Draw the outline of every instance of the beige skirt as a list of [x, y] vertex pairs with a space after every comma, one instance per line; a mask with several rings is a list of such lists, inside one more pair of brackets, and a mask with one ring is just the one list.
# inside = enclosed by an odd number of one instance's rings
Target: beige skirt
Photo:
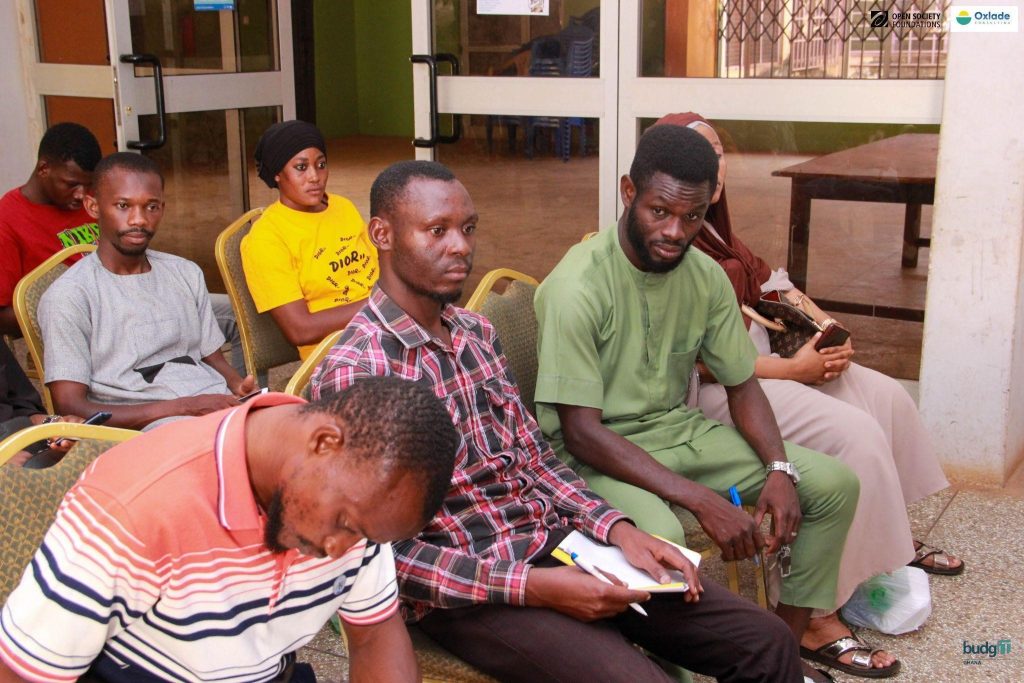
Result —
[[[860, 477], [861, 485], [859, 504], [846, 541], [838, 582], [837, 607], [843, 604], [861, 582], [880, 573], [891, 571], [913, 560], [914, 550], [905, 505], [949, 486], [922, 424], [915, 403], [902, 386], [892, 378], [854, 363], [839, 378], [817, 388], [788, 380], [759, 380], [775, 413], [783, 439], [840, 459]], [[732, 425], [725, 390], [721, 385], [701, 385], [697, 403], [707, 417]], [[763, 330], [755, 322], [750, 329], [756, 345], [761, 346]]]

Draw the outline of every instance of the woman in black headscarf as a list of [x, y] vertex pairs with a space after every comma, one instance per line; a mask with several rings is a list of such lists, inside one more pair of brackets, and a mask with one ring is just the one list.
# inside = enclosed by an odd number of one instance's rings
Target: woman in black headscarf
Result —
[[258, 311], [269, 311], [289, 342], [298, 346], [303, 359], [327, 335], [346, 326], [368, 295], [379, 274], [377, 253], [368, 236], [365, 223], [355, 207], [348, 199], [327, 192], [328, 170], [325, 141], [315, 125], [300, 121], [288, 121], [272, 125], [259, 139], [255, 152], [257, 174], [268, 186], [278, 189], [279, 199], [267, 208], [241, 243], [242, 260], [248, 286]]

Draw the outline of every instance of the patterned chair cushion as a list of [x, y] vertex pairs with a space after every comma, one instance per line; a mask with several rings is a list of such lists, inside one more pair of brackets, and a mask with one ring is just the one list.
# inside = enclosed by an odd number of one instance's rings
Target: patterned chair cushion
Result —
[[78, 479], [85, 468], [101, 453], [116, 444], [116, 442], [84, 439], [78, 442], [58, 464], [46, 469], [25, 469], [17, 467], [0, 467], [0, 579], [0, 605], [6, 602], [7, 597], [20, 580], [53, 520], [64, 495]]
[[531, 413], [536, 414], [534, 402], [538, 366], [537, 355], [537, 338], [538, 324], [533, 304], [536, 287], [528, 283], [517, 280], [511, 282], [502, 294], [490, 292], [480, 309], [481, 314], [488, 318], [495, 327], [502, 348], [521, 393], [523, 403]]

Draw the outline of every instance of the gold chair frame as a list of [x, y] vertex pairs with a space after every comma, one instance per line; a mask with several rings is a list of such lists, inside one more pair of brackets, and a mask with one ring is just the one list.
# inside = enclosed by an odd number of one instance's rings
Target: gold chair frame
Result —
[[525, 282], [535, 287], [540, 285], [535, 278], [516, 270], [508, 268], [497, 268], [486, 273], [479, 283], [465, 306], [468, 310], [479, 312], [487, 296], [493, 289], [495, 284], [503, 279]]
[[57, 438], [86, 439], [121, 442], [136, 436], [142, 432], [133, 430], [97, 425], [88, 425], [80, 423], [62, 422], [54, 422], [29, 427], [19, 431], [0, 441], [0, 465], [4, 464], [25, 447], [39, 441]]
[[331, 333], [319, 343], [293, 375], [287, 384], [284, 393], [291, 395], [309, 399], [306, 390], [314, 370], [340, 338], [345, 329], [341, 329]]
[[42, 388], [41, 395], [46, 410], [51, 413], [55, 412], [51, 395], [45, 383], [44, 361], [44, 346], [37, 315], [38, 299], [34, 305], [30, 305], [29, 298], [39, 280], [50, 278], [47, 287], [61, 275], [67, 267], [52, 278], [54, 269], [63, 265], [64, 261], [76, 254], [92, 252], [96, 250], [96, 244], [80, 244], [68, 247], [52, 255], [31, 271], [21, 278], [15, 288], [13, 295], [13, 304], [17, 320], [28, 349], [29, 355], [32, 359]]

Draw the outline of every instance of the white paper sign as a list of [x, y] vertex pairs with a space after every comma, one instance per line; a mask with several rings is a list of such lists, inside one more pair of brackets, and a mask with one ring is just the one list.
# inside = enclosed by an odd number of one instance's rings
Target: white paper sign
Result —
[[541, 15], [545, 16], [549, 15], [549, 0], [477, 0], [477, 15]]

